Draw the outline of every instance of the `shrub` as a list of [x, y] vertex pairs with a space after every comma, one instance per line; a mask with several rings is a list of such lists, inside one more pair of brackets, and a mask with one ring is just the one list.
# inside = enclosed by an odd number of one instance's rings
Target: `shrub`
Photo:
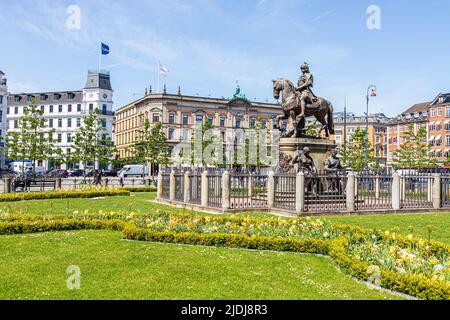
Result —
[[144, 187], [120, 187], [121, 190], [124, 190], [135, 193], [144, 192], [155, 192], [157, 191], [157, 187], [151, 186], [147, 186], [149, 187], [142, 186]]
[[31, 193], [18, 193], [0, 194], [0, 202], [9, 202], [29, 200], [55, 199], [76, 198], [91, 198], [109, 196], [129, 196], [130, 192], [126, 190], [114, 189], [82, 189], [84, 190], [56, 191], [50, 191]]

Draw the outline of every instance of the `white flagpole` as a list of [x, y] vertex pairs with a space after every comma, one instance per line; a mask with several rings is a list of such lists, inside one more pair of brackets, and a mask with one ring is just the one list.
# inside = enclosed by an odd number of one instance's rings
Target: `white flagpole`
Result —
[[158, 83], [157, 92], [159, 95], [160, 91], [160, 63], [158, 60], [158, 65], [157, 69], [158, 75]]

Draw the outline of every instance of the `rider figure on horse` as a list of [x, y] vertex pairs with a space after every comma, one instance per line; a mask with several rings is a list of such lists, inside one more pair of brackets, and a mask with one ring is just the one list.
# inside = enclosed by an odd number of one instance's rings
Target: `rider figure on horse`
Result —
[[309, 101], [313, 105], [317, 100], [317, 98], [312, 91], [313, 83], [313, 76], [310, 72], [308, 64], [305, 62], [300, 68], [303, 74], [300, 76], [296, 90], [296, 91], [300, 93], [300, 100], [301, 112], [298, 117], [300, 119], [305, 117], [306, 106]]

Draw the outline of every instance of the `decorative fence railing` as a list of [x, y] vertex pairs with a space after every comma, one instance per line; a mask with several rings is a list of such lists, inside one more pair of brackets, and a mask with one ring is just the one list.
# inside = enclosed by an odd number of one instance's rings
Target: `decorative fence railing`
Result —
[[347, 181], [346, 172], [323, 172], [315, 174], [305, 174], [305, 199], [304, 212], [319, 212], [342, 211], [346, 211], [346, 197], [345, 193]]
[[393, 181], [392, 176], [376, 174], [368, 172], [364, 172], [356, 175], [355, 200], [355, 209], [358, 210], [383, 209], [392, 209], [392, 183]]
[[401, 208], [433, 208], [433, 182], [434, 178], [431, 174], [427, 173], [421, 174], [416, 173], [412, 174], [406, 174], [400, 176], [400, 186]]
[[189, 174], [189, 203], [200, 205], [201, 203], [201, 188], [202, 178], [201, 174], [195, 173], [191, 174]]
[[298, 173], [276, 174], [272, 172], [267, 174], [216, 172], [209, 170], [201, 173], [184, 173], [176, 172], [160, 174], [158, 199], [167, 199], [180, 203], [187, 202], [191, 204], [203, 207], [218, 208], [222, 210], [277, 210], [295, 212], [320, 213], [389, 210], [395, 211], [399, 210], [440, 208], [450, 207], [450, 175], [441, 175], [429, 173], [409, 173], [382, 174], [375, 172], [364, 172], [356, 174], [344, 171], [335, 172], [330, 171], [317, 173]]
[[274, 176], [274, 183], [275, 187], [274, 189], [275, 193], [274, 198], [274, 208], [280, 209], [291, 210], [295, 210], [296, 206], [296, 175], [290, 174], [278, 174]]
[[166, 199], [170, 199], [170, 174], [166, 173], [163, 173], [161, 176], [161, 182], [162, 190], [161, 194], [162, 198]]
[[218, 174], [208, 174], [207, 176], [208, 186], [207, 201], [207, 205], [211, 207], [220, 208], [222, 207], [222, 175]]
[[248, 174], [231, 174], [229, 182], [230, 202], [230, 208], [234, 209], [237, 208], [267, 208], [267, 182], [268, 176], [264, 175]]

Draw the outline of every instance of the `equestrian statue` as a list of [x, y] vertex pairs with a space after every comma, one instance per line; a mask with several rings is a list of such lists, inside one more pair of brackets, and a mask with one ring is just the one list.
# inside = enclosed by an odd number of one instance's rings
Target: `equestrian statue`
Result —
[[[306, 123], [306, 118], [314, 116], [322, 126], [318, 133], [320, 137], [321, 132], [325, 132], [325, 137], [328, 137], [334, 133], [333, 110], [332, 103], [323, 98], [318, 97], [312, 92], [313, 84], [313, 76], [310, 71], [308, 64], [305, 62], [301, 67], [302, 74], [299, 79], [296, 87], [288, 79], [280, 78], [273, 81], [273, 90], [274, 98], [278, 100], [281, 92], [282, 100], [282, 106], [283, 114], [277, 117], [278, 128], [283, 131], [282, 137], [288, 138], [293, 137], [299, 138], [304, 134]], [[285, 131], [282, 127], [282, 122], [291, 118], [291, 123]]]

